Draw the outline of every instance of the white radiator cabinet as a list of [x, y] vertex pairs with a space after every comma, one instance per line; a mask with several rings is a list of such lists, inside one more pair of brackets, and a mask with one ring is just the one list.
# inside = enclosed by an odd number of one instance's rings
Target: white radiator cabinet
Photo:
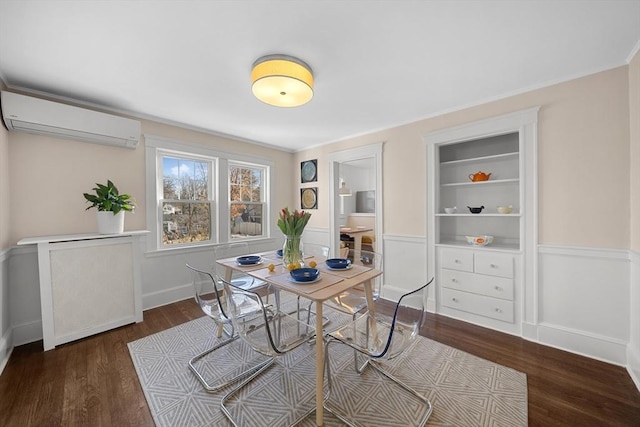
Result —
[[44, 350], [50, 350], [61, 344], [69, 342], [128, 324], [142, 321], [141, 274], [140, 270], [141, 248], [140, 238], [148, 231], [143, 230], [114, 235], [91, 234], [37, 237], [22, 239], [17, 245], [37, 244]]

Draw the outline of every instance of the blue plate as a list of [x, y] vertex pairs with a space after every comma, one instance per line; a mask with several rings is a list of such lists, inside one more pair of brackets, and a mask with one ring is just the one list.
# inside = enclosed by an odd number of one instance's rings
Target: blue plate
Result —
[[278, 257], [282, 257], [283, 255], [283, 251], [282, 249], [278, 249], [276, 252], [276, 253]]
[[350, 260], [341, 258], [332, 258], [326, 260], [326, 264], [329, 268], [338, 270], [343, 269], [347, 269], [349, 268], [351, 264]]
[[290, 273], [292, 279], [297, 282], [308, 282], [315, 281], [319, 276], [319, 270], [314, 268], [310, 268], [304, 267], [306, 268], [300, 268], [291, 270]]
[[258, 264], [261, 260], [261, 257], [257, 255], [251, 255], [249, 256], [242, 256], [237, 258], [236, 260], [239, 265], [245, 265], [245, 266]]

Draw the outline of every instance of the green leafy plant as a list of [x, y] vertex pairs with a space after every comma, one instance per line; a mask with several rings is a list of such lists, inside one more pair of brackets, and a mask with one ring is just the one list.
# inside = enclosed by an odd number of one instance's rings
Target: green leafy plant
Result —
[[84, 193], [83, 195], [88, 202], [93, 203], [86, 210], [96, 207], [100, 211], [111, 211], [115, 215], [122, 211], [132, 212], [135, 207], [135, 201], [129, 194], [120, 194], [116, 186], [108, 179], [107, 185], [96, 183], [97, 187], [94, 187], [95, 194]]

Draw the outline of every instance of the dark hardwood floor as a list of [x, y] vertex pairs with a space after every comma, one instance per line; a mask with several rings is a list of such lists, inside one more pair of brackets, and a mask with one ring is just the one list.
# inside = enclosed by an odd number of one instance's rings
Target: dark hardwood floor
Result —
[[[41, 342], [16, 347], [0, 378], [0, 426], [153, 426], [153, 421], [128, 352], [126, 343], [202, 316], [202, 312], [192, 299], [146, 311], [142, 323], [126, 326], [43, 352]], [[441, 316], [429, 314], [422, 335], [475, 355], [526, 373], [528, 382], [529, 426], [640, 426], [640, 394], [624, 368], [586, 358]]]

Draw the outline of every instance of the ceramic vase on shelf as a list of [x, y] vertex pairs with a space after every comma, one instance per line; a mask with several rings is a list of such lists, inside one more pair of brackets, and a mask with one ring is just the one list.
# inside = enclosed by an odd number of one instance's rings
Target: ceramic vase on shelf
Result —
[[286, 236], [285, 234], [285, 239], [283, 247], [283, 262], [284, 266], [299, 263], [302, 267], [303, 263], [303, 245], [302, 241], [301, 236]]

